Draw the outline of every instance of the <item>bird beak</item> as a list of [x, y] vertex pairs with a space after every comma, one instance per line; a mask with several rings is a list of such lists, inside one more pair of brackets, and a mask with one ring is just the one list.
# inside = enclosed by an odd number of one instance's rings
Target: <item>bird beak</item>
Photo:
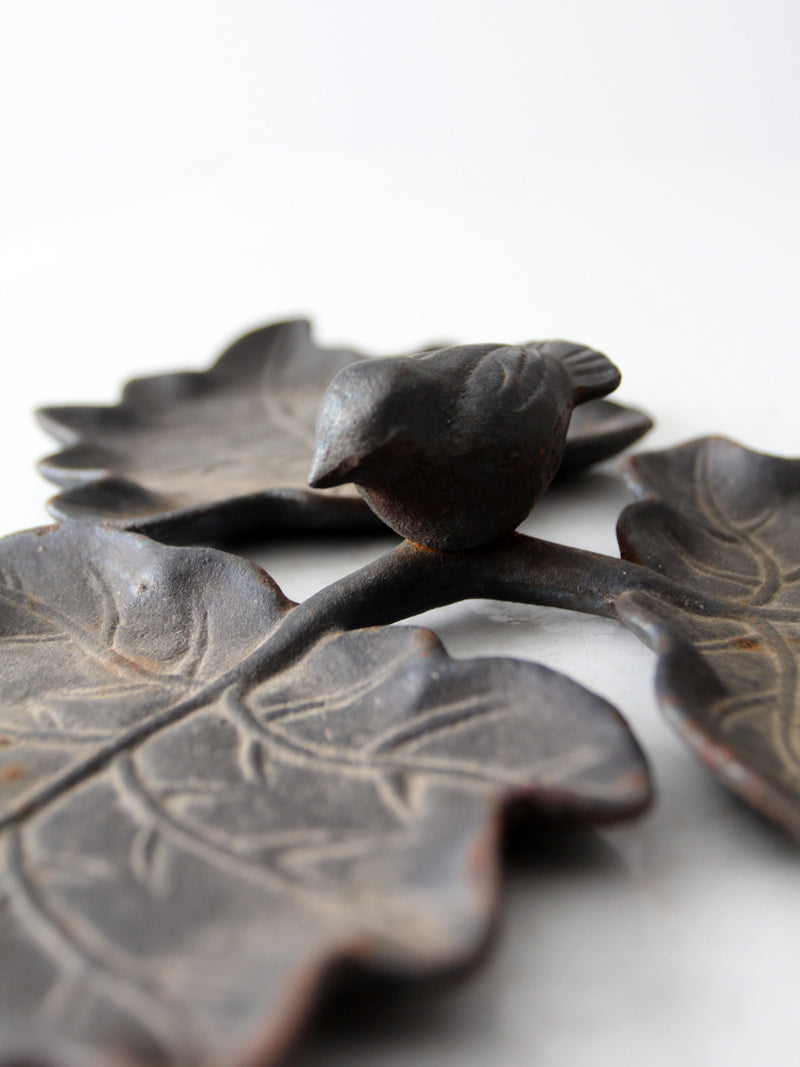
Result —
[[358, 459], [351, 454], [343, 457], [327, 449], [318, 446], [315, 450], [308, 478], [308, 483], [312, 488], [320, 489], [333, 487], [351, 481], [351, 474], [358, 465]]

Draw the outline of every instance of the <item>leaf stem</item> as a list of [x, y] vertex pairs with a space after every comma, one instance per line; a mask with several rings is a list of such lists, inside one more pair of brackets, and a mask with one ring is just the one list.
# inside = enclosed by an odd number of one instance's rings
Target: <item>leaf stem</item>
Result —
[[689, 612], [706, 615], [768, 615], [773, 619], [789, 615], [800, 621], [800, 612], [781, 613], [694, 594], [678, 583], [642, 565], [513, 533], [505, 540], [482, 548], [449, 552], [433, 550], [409, 542], [330, 585], [292, 609], [256, 649], [223, 674], [63, 769], [34, 793], [22, 796], [0, 818], [0, 829], [42, 809], [57, 796], [104, 769], [117, 756], [216, 701], [232, 687], [241, 698], [268, 677], [292, 665], [318, 641], [333, 634], [395, 622], [464, 599], [487, 598], [558, 607], [616, 619], [615, 602], [620, 595], [634, 590], [652, 594]]
[[704, 595], [647, 566], [626, 560], [541, 540], [517, 533], [489, 546], [459, 551], [434, 550], [408, 542], [320, 591], [292, 610], [275, 635], [243, 662], [242, 682], [251, 670], [256, 681], [260, 676], [259, 662], [264, 654], [285, 656], [287, 662], [325, 634], [396, 622], [463, 599], [484, 598], [556, 607], [609, 618], [618, 618], [616, 602], [623, 593], [646, 593], [693, 615], [731, 617], [765, 617], [800, 622], [800, 611], [761, 606]]
[[321, 590], [293, 610], [273, 637], [258, 649], [240, 666], [258, 678], [258, 661], [269, 649], [270, 663], [282, 644], [285, 654], [292, 657], [325, 634], [393, 623], [463, 599], [480, 598], [513, 601], [562, 608], [615, 619], [615, 603], [620, 594], [634, 590], [654, 594], [690, 612], [736, 614], [736, 607], [724, 601], [694, 595], [683, 586], [643, 565], [514, 533], [504, 540], [481, 548], [457, 551], [438, 551], [408, 542]]

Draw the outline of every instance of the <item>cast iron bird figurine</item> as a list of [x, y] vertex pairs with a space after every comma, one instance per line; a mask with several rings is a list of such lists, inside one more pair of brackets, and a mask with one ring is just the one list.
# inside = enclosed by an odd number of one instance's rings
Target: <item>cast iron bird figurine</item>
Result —
[[551, 483], [561, 461], [573, 406], [614, 391], [620, 381], [619, 371], [602, 353], [562, 340], [511, 346], [488, 344], [453, 346], [415, 355], [358, 361], [337, 374], [324, 396], [318, 413], [309, 485], [321, 489], [352, 481], [373, 511], [401, 536], [431, 548], [453, 550], [483, 545], [515, 530]]

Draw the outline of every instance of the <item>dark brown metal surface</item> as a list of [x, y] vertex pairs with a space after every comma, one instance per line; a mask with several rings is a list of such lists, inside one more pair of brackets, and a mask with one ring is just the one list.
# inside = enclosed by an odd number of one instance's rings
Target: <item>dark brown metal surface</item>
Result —
[[642, 411], [607, 400], [594, 400], [574, 408], [570, 422], [564, 455], [556, 477], [560, 478], [578, 474], [586, 468], [616, 455], [643, 437], [653, 426], [652, 419]]
[[631, 593], [619, 599], [616, 611], [659, 655], [657, 689], [662, 708], [697, 754], [734, 791], [800, 839], [800, 461], [761, 454], [721, 438], [705, 438], [668, 451], [637, 456], [627, 466], [629, 481], [643, 500], [623, 511], [618, 529], [623, 555], [677, 581], [699, 600], [705, 599], [704, 609], [648, 593]]
[[164, 375], [132, 381], [125, 387], [120, 404], [110, 407], [48, 407], [37, 413], [44, 428], [67, 447], [41, 461], [38, 468], [47, 478], [66, 489], [47, 505], [56, 519], [111, 523], [118, 527], [135, 529], [172, 543], [196, 543], [296, 527], [351, 530], [380, 528], [351, 489], [325, 497], [308, 489], [306, 479], [313, 443], [313, 425], [320, 397], [338, 371], [363, 355], [350, 349], [322, 349], [312, 340], [309, 322], [298, 320], [268, 326], [238, 338], [207, 371]]
[[335, 584], [300, 606], [291, 605], [263, 570], [240, 558], [207, 549], [170, 548], [133, 534], [71, 524], [15, 535], [0, 542], [0, 1055], [11, 1063], [266, 1064], [287, 1044], [313, 999], [317, 983], [333, 962], [347, 957], [379, 971], [410, 976], [447, 970], [475, 956], [485, 940], [497, 903], [499, 830], [502, 812], [513, 800], [538, 818], [607, 820], [635, 814], [649, 802], [649, 784], [643, 756], [619, 715], [605, 701], [545, 667], [512, 660], [451, 661], [430, 631], [400, 627], [344, 632], [382, 604], [386, 590], [366, 577], [359, 599]]
[[315, 450], [308, 482], [318, 489], [353, 482], [376, 514], [401, 536], [432, 548], [451, 550], [483, 545], [516, 529], [549, 486], [563, 459], [571, 413], [574, 405], [605, 395], [619, 385], [620, 373], [603, 354], [584, 346], [555, 341], [516, 346], [480, 345], [454, 346], [417, 355], [354, 363], [336, 376], [322, 399], [315, 429]]
[[[386, 608], [371, 618], [385, 623], [459, 598], [486, 597], [551, 605], [618, 618], [660, 654], [657, 689], [662, 706], [692, 747], [731, 789], [795, 836], [800, 837], [800, 699], [797, 681], [800, 670], [800, 461], [758, 454], [722, 438], [706, 438], [668, 451], [632, 457], [627, 467], [631, 484], [646, 499], [623, 512], [618, 529], [623, 561], [515, 535], [465, 552], [436, 551], [407, 545], [352, 578], [353, 596], [379, 579], [386, 591]], [[440, 521], [432, 502], [416, 531], [429, 543], [438, 541]], [[479, 467], [482, 453], [476, 444], [472, 466]], [[483, 487], [490, 501], [490, 482]]]
[[573, 424], [573, 452], [564, 440], [573, 405], [614, 388], [619, 374], [600, 353], [561, 341], [512, 347], [464, 346], [353, 364], [351, 351], [319, 355], [304, 324], [289, 323], [247, 335], [208, 372], [132, 382], [117, 408], [48, 410], [42, 417], [74, 446], [43, 465], [49, 476], [87, 484], [60, 497], [69, 512], [73, 493], [95, 493], [98, 519], [118, 491], [118, 520], [178, 539], [242, 531], [261, 521], [346, 527], [367, 513], [347, 489], [337, 498], [296, 488], [310, 451], [308, 421], [324, 386], [340, 366], [320, 410], [312, 480], [321, 487], [355, 479], [371, 507], [411, 541], [294, 606], [258, 566], [210, 549], [172, 549], [144, 537], [76, 522], [0, 541], [0, 1053], [6, 1062], [68, 1063], [265, 1064], [285, 1048], [332, 963], [350, 959], [376, 971], [413, 976], [460, 966], [479, 951], [497, 907], [498, 825], [511, 802], [542, 818], [606, 820], [641, 812], [651, 796], [644, 757], [618, 713], [600, 698], [541, 666], [510, 660], [452, 661], [430, 631], [385, 626], [436, 606], [475, 596], [547, 604], [619, 619], [658, 652], [658, 698], [689, 742], [726, 784], [789, 831], [800, 837], [800, 706], [797, 689], [800, 636], [800, 461], [771, 458], [714, 437], [632, 460], [628, 477], [642, 498], [619, 518], [620, 560], [512, 533], [559, 468], [574, 469], [628, 442], [634, 420], [606, 403]]
[[[48, 504], [55, 519], [105, 523], [142, 532], [170, 544], [217, 543], [240, 537], [260, 537], [289, 529], [336, 531], [380, 530], [384, 528], [350, 485], [323, 494], [307, 488], [317, 406], [329, 383], [342, 368], [364, 356], [352, 350], [319, 348], [313, 341], [308, 322], [294, 321], [266, 327], [240, 338], [206, 372], [165, 375], [129, 383], [120, 404], [112, 407], [48, 407], [38, 414], [44, 427], [67, 447], [39, 463], [42, 474], [66, 489]], [[651, 422], [638, 411], [601, 401], [588, 404], [571, 424], [564, 457], [564, 473], [571, 473], [614, 454], [644, 435]]]

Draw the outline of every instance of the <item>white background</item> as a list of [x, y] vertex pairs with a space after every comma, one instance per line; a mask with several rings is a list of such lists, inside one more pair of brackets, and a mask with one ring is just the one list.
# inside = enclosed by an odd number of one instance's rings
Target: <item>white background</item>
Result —
[[[499, 341], [562, 335], [604, 349], [624, 371], [620, 398], [647, 408], [658, 421], [649, 448], [719, 431], [763, 450], [800, 455], [797, 250], [800, 245], [800, 6], [793, 0], [532, 3], [497, 1], [137, 3], [11, 0], [1, 4], [0, 349], [2, 353], [0, 533], [42, 523], [47, 489], [32, 466], [52, 446], [32, 423], [31, 408], [47, 403], [112, 402], [126, 377], [204, 365], [238, 332], [271, 319], [310, 313], [322, 343], [348, 343], [372, 352], [403, 351], [434, 338]], [[512, 866], [503, 928], [490, 961], [468, 982], [322, 1029], [297, 1055], [300, 1064], [583, 1067], [591, 1065], [795, 1065], [800, 1047], [796, 991], [800, 982], [800, 853], [721, 790], [665, 726], [652, 697], [653, 657], [612, 623], [533, 608], [470, 602], [430, 616], [453, 654], [514, 653], [562, 668], [620, 705], [649, 751], [660, 795], [654, 813], [632, 826], [538, 841], [540, 856]], [[613, 521], [628, 497], [611, 466], [545, 499], [525, 528], [550, 538], [614, 553]], [[276, 544], [257, 557], [296, 599], [386, 548], [386, 541], [336, 545]]]

